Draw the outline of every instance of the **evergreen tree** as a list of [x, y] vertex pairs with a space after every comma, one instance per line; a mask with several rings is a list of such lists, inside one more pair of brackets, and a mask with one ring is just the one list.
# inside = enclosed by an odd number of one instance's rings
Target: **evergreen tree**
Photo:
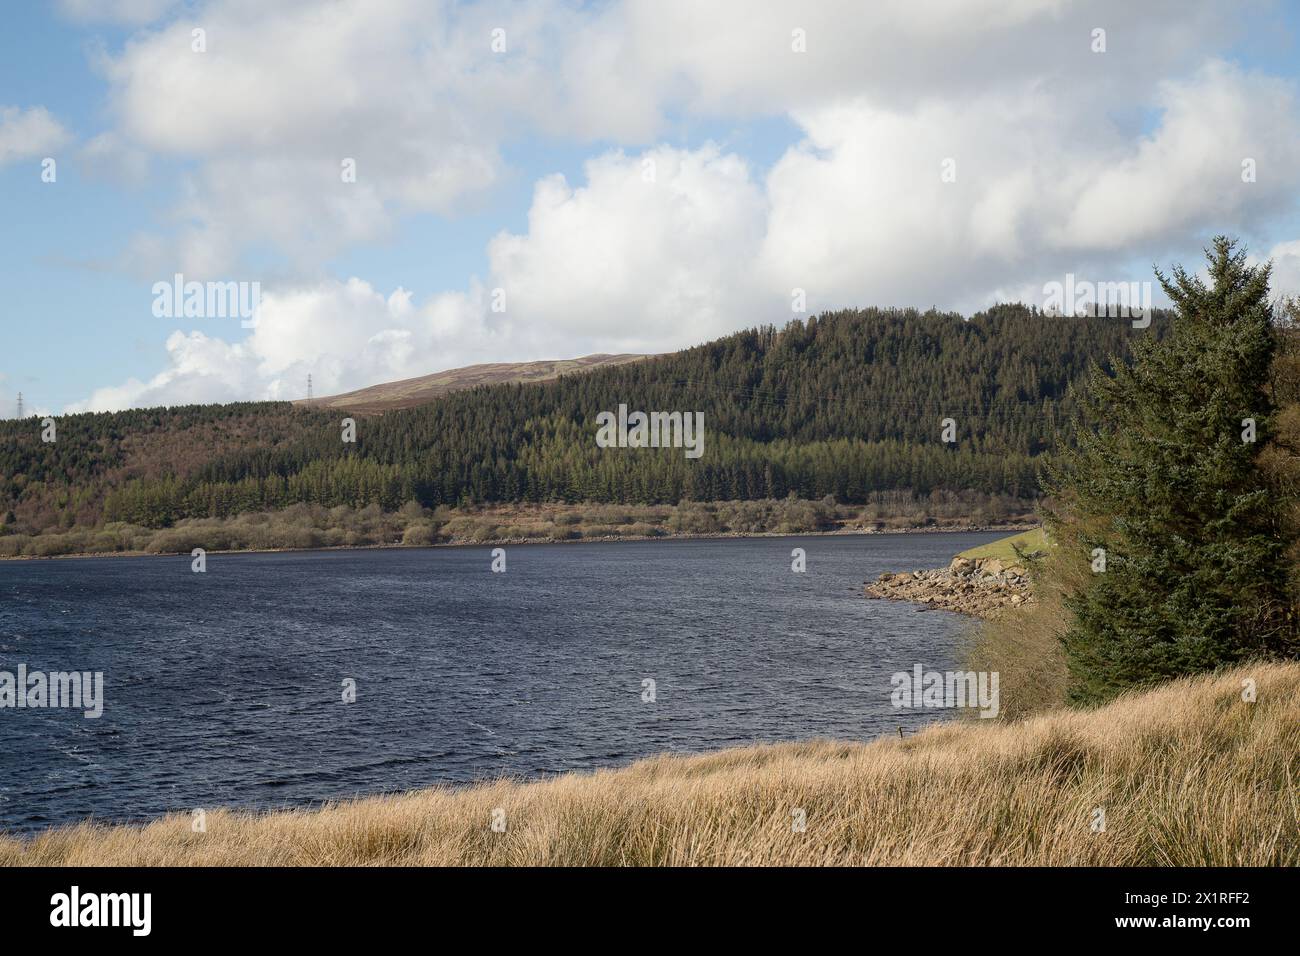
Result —
[[1156, 273], [1177, 311], [1169, 335], [1135, 344], [1133, 365], [1116, 362], [1110, 374], [1095, 367], [1079, 397], [1078, 445], [1049, 464], [1044, 488], [1055, 501], [1048, 519], [1049, 534], [1072, 558], [1092, 565], [1087, 584], [1066, 598], [1073, 618], [1064, 638], [1072, 683], [1071, 698], [1083, 702], [1103, 699], [1126, 687], [1209, 669], [1255, 657], [1297, 652], [1287, 596], [1283, 520], [1288, 504], [1272, 493], [1258, 458], [1269, 437], [1274, 408], [1267, 385], [1276, 340], [1268, 298], [1270, 266], [1248, 266], [1245, 253], [1226, 237], [1217, 237], [1208, 253], [1210, 285], [1176, 267], [1171, 277]]

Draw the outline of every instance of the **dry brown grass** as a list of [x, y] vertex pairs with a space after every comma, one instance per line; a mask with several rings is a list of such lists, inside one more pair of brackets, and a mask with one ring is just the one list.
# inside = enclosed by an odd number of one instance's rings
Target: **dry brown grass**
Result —
[[1004, 718], [1014, 720], [1065, 706], [1068, 698], [1069, 672], [1062, 639], [1073, 617], [1065, 605], [1066, 595], [1086, 588], [1090, 583], [1088, 565], [1067, 560], [1071, 547], [1062, 548], [1059, 542], [1045, 541], [1047, 554], [1030, 565], [1035, 603], [981, 622], [968, 635], [972, 641], [965, 658], [968, 669], [979, 671], [994, 671], [1000, 674], [1001, 713]]
[[[208, 813], [206, 833], [193, 833], [189, 816], [172, 816], [143, 827], [78, 826], [49, 832], [31, 840], [0, 839], [0, 863], [10, 865], [743, 865], [747, 864], [1090, 865], [1296, 865], [1300, 860], [1297, 838], [1297, 785], [1300, 781], [1300, 664], [1269, 664], [1166, 685], [1089, 712], [1057, 710], [1015, 725], [975, 721], [936, 725], [906, 740], [883, 739], [870, 743], [815, 742], [729, 750], [706, 756], [654, 758], [620, 769], [526, 784], [505, 782], [459, 790], [441, 789], [355, 801], [312, 812]], [[498, 806], [506, 812], [507, 832], [492, 832], [489, 821]], [[1242, 679], [1256, 680], [1258, 701], [1241, 701]], [[1092, 832], [1090, 822], [1097, 806], [1106, 810], [1106, 831]], [[806, 811], [806, 833], [792, 832], [792, 812]]]

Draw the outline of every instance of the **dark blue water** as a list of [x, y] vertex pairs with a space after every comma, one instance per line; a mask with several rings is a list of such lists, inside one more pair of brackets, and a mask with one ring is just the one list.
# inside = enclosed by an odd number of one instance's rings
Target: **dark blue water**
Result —
[[[0, 829], [28, 831], [79, 819], [140, 820], [171, 811], [232, 805], [266, 808], [506, 775], [521, 777], [617, 765], [664, 751], [694, 752], [756, 742], [828, 737], [864, 739], [936, 719], [933, 712], [894, 711], [889, 676], [918, 662], [940, 670], [956, 664], [956, 636], [968, 623], [955, 615], [862, 598], [861, 583], [883, 571], [940, 566], [958, 551], [997, 537], [988, 533], [701, 540], [508, 547], [506, 574], [491, 573], [490, 547], [209, 555], [207, 574], [191, 573], [189, 556], [0, 562], [0, 670], [103, 671], [105, 708], [98, 720], [67, 710], [0, 709]], [[807, 573], [790, 571], [793, 547], [807, 550]], [[356, 680], [356, 703], [342, 702], [344, 679]], [[645, 679], [655, 680], [655, 702], [642, 702]]]

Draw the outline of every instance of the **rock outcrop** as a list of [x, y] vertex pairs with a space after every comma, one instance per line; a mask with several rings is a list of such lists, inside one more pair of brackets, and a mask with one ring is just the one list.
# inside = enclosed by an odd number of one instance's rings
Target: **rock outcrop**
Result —
[[959, 556], [953, 559], [947, 568], [883, 574], [875, 581], [865, 583], [866, 597], [908, 601], [936, 609], [948, 610], [979, 617], [989, 617], [1004, 610], [1026, 606], [1034, 602], [1026, 567], [1018, 564], [1009, 565], [997, 558], [968, 559]]

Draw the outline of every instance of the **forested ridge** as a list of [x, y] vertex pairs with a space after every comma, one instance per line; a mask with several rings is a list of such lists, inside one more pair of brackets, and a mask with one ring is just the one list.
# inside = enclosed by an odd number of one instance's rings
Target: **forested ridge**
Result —
[[[5, 531], [25, 533], [112, 521], [162, 528], [181, 518], [224, 516], [300, 503], [396, 508], [411, 500], [427, 507], [490, 502], [594, 501], [633, 504], [796, 497], [861, 502], [877, 490], [970, 490], [1028, 498], [1037, 494], [1036, 457], [1058, 443], [1070, 443], [1076, 401], [1068, 388], [1094, 364], [1127, 359], [1134, 340], [1161, 334], [1167, 317], [1157, 312], [1150, 329], [1136, 331], [1126, 319], [1046, 316], [1030, 308], [1009, 304], [967, 318], [952, 312], [868, 309], [830, 313], [777, 328], [754, 328], [680, 352], [540, 383], [492, 385], [450, 394], [423, 406], [356, 419], [356, 442], [341, 441], [342, 412], [259, 402], [58, 416], [56, 442], [43, 443], [38, 419], [0, 422], [0, 517]], [[607, 449], [595, 445], [595, 416], [623, 404], [633, 410], [703, 412], [706, 450], [699, 460], [686, 459], [681, 449]], [[954, 419], [956, 442], [943, 442], [941, 421]]]

